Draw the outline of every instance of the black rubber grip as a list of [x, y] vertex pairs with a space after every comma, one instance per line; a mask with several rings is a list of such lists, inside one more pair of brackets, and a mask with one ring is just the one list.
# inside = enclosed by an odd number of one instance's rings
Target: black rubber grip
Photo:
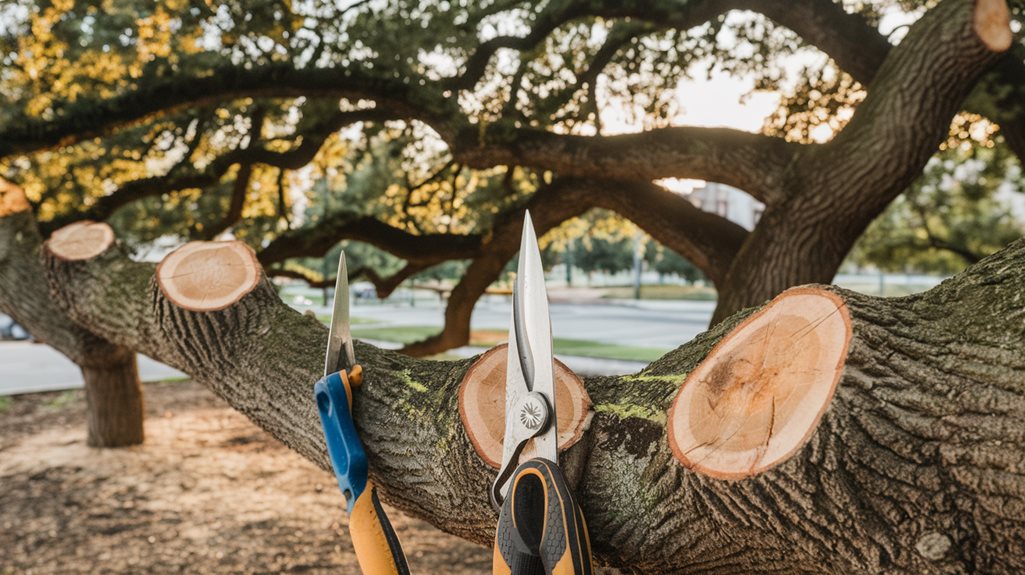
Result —
[[410, 575], [407, 561], [398, 538], [385, 511], [381, 505], [377, 492], [376, 486], [371, 487], [372, 502], [383, 530], [394, 562], [399, 575]]
[[496, 535], [493, 572], [517, 575], [591, 575], [593, 570], [590, 544], [585, 520], [561, 471], [555, 463], [541, 458], [536, 458], [519, 465], [510, 479], [510, 491], [502, 506]]

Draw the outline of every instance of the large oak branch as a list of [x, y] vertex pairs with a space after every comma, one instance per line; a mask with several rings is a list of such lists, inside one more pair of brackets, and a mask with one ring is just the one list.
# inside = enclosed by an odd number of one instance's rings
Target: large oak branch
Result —
[[376, 101], [378, 108], [398, 117], [432, 117], [449, 107], [440, 97], [435, 99], [421, 86], [406, 79], [383, 78], [356, 68], [318, 68], [296, 69], [289, 65], [270, 65], [252, 68], [224, 65], [203, 72], [201, 76], [180, 75], [163, 78], [142, 78], [136, 87], [118, 96], [102, 100], [82, 98], [59, 109], [53, 118], [43, 119], [20, 117], [10, 120], [0, 130], [0, 158], [78, 142], [86, 138], [103, 135], [111, 129], [182, 108], [244, 97], [301, 97], [332, 96]]
[[734, 260], [726, 282], [722, 286], [714, 322], [738, 310], [764, 300], [795, 284], [829, 281], [858, 237], [875, 217], [915, 179], [946, 136], [949, 123], [980, 76], [1000, 58], [1000, 45], [994, 47], [993, 39], [1009, 29], [979, 27], [992, 11], [1007, 10], [1004, 0], [946, 0], [930, 10], [912, 26], [901, 44], [890, 51], [865, 100], [857, 109], [849, 124], [830, 143], [806, 148], [787, 173], [788, 200], [777, 206], [769, 205], [761, 221]]
[[777, 202], [784, 194], [783, 186], [787, 168], [801, 145], [788, 143], [779, 138], [723, 128], [673, 127], [650, 130], [642, 133], [610, 136], [575, 136], [528, 128], [511, 128], [500, 126], [482, 132], [476, 125], [462, 129], [450, 144], [456, 158], [470, 166], [519, 165], [554, 171], [560, 175], [587, 178], [608, 178], [622, 180], [650, 180], [673, 177], [706, 179], [737, 186], [765, 203]]
[[[808, 288], [784, 294], [755, 314], [739, 314], [652, 364], [639, 375], [585, 380], [595, 411], [589, 430], [564, 459], [588, 521], [594, 547], [601, 559], [639, 573], [848, 573], [853, 572], [1016, 573], [1025, 568], [1025, 367], [1025, 241], [1021, 241], [930, 292], [902, 299], [877, 299], [834, 288]], [[167, 273], [155, 278], [153, 265], [129, 262], [116, 247], [78, 263], [49, 259], [48, 274], [63, 307], [89, 329], [183, 369], [292, 448], [326, 468], [328, 463], [311, 390], [320, 374], [326, 331], [320, 323], [285, 306], [262, 276], [252, 254], [242, 244], [193, 244], [163, 262]], [[366, 372], [353, 404], [356, 421], [370, 454], [372, 471], [387, 501], [448, 531], [484, 543], [491, 542], [495, 520], [486, 492], [494, 472], [477, 452], [459, 418], [458, 389], [472, 361], [438, 362], [418, 360], [360, 344], [356, 352]], [[693, 427], [688, 421], [713, 415], [715, 424]], [[694, 461], [694, 453], [710, 444], [722, 447]], [[226, 268], [204, 261], [238, 262]]]

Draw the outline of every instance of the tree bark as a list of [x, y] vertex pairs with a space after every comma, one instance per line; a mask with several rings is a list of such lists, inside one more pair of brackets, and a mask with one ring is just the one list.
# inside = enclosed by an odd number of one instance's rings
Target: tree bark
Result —
[[[137, 373], [135, 354], [128, 348], [116, 345], [71, 322], [50, 298], [44, 283], [46, 275], [39, 258], [41, 239], [32, 214], [21, 189], [0, 179], [0, 310], [14, 318], [37, 338], [58, 350], [78, 365], [82, 372], [87, 398], [88, 444], [97, 447], [118, 447], [142, 443], [144, 437], [142, 392]], [[65, 290], [76, 286], [63, 286]]]
[[96, 447], [118, 447], [142, 444], [144, 440], [144, 403], [134, 353], [120, 361], [112, 358], [100, 366], [81, 366], [85, 387], [87, 415], [88, 445]]
[[[634, 573], [1018, 573], [1025, 569], [1025, 328], [1025, 240], [929, 292], [901, 299], [879, 299], [829, 287], [810, 288], [840, 302], [848, 314], [850, 334], [834, 394], [802, 444], [768, 469], [741, 480], [717, 480], [681, 465], [670, 446], [667, 413], [689, 374], [716, 357], [716, 345], [753, 312], [741, 312], [632, 376], [588, 378], [585, 383], [595, 409], [589, 430], [563, 457], [588, 521], [593, 547], [600, 560]], [[73, 264], [49, 258], [47, 269], [53, 285], [68, 287], [56, 296], [74, 320], [123, 345], [134, 347], [189, 373], [293, 449], [327, 469], [328, 463], [311, 387], [321, 374], [327, 331], [320, 323], [283, 305], [266, 280], [223, 310], [196, 312], [176, 306], [164, 296], [151, 264], [132, 263], [114, 246], [95, 258]], [[473, 360], [441, 362], [418, 360], [357, 342], [356, 354], [366, 373], [354, 399], [354, 418], [368, 450], [373, 478], [388, 502], [447, 531], [484, 544], [491, 542], [496, 518], [486, 492], [495, 472], [477, 453], [458, 415], [459, 386]], [[802, 345], [803, 330], [785, 335]]]

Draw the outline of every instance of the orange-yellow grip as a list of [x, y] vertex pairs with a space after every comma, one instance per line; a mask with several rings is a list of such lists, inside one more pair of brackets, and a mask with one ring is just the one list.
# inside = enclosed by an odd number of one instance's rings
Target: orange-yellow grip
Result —
[[376, 487], [369, 480], [366, 488], [356, 501], [350, 516], [349, 525], [349, 532], [362, 573], [366, 575], [409, 575], [409, 569], [399, 541], [377, 496]]
[[[365, 487], [353, 505], [349, 520], [349, 532], [361, 570], [364, 575], [410, 575], [407, 562], [397, 536], [378, 498], [376, 487], [368, 478]], [[355, 364], [348, 373], [344, 369], [339, 373], [346, 392], [350, 414], [352, 407], [352, 388], [360, 386], [362, 378], [362, 367]]]
[[511, 477], [509, 494], [503, 503], [496, 535], [493, 558], [493, 574], [512, 575], [591, 575], [593, 570], [590, 542], [586, 522], [560, 469], [555, 463], [542, 458], [534, 458], [520, 465]]

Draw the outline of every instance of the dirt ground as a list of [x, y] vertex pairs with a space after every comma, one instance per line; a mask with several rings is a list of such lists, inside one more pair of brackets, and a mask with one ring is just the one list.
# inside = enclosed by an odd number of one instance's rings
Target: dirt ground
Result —
[[[333, 477], [291, 452], [203, 388], [188, 382], [146, 384], [146, 445], [134, 448], [98, 450], [85, 446], [84, 401], [82, 391], [16, 396], [0, 407], [0, 575], [59, 573], [359, 573], [347, 533], [342, 498]], [[490, 572], [490, 550], [450, 536], [425, 523], [388, 510], [410, 561], [412, 573], [480, 574]]]

